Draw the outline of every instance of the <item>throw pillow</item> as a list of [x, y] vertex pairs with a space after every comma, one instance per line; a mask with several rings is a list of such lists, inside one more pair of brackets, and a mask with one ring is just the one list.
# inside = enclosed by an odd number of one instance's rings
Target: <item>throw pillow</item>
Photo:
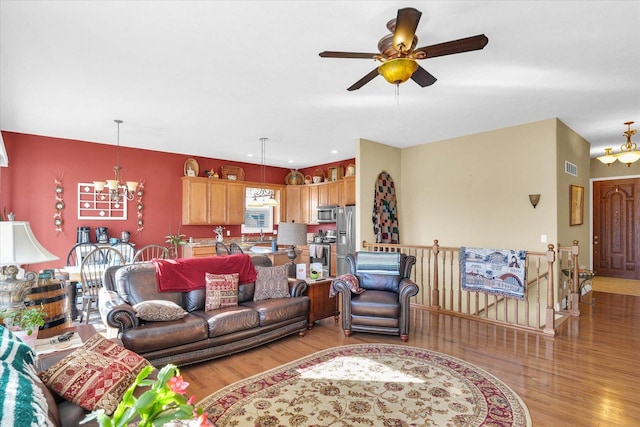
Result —
[[222, 308], [238, 305], [238, 289], [239, 275], [238, 273], [228, 274], [219, 274], [205, 273], [206, 283], [205, 311], [210, 311]]
[[107, 415], [111, 415], [116, 408], [128, 387], [132, 384], [138, 374], [149, 362], [137, 354], [106, 339], [101, 334], [97, 334], [92, 337], [82, 346], [47, 370], [39, 373], [41, 379], [48, 387], [64, 398], [90, 411], [103, 409]]
[[134, 305], [133, 307], [136, 312], [136, 316], [146, 321], [170, 321], [180, 319], [184, 317], [188, 314], [184, 309], [174, 302], [162, 300], [149, 300]]
[[288, 281], [288, 277], [289, 265], [287, 264], [271, 267], [266, 267], [256, 266], [257, 273], [257, 277], [255, 285], [254, 297], [254, 301], [259, 301], [267, 299], [290, 297]]

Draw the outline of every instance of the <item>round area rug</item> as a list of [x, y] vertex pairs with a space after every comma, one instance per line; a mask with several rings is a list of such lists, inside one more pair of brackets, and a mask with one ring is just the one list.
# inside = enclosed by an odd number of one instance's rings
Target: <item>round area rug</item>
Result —
[[467, 362], [444, 354], [406, 346], [379, 344], [344, 345], [322, 351], [227, 386], [198, 403], [217, 426], [342, 426], [531, 426], [531, 419], [527, 407], [514, 391], [491, 374]]

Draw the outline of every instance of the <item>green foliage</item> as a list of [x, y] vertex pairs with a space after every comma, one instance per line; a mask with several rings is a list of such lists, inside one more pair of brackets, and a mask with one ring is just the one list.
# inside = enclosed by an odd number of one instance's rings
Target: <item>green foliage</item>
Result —
[[[139, 373], [134, 382], [127, 390], [111, 418], [104, 414], [103, 410], [94, 411], [83, 420], [82, 424], [94, 419], [98, 421], [100, 427], [123, 427], [134, 421], [139, 417], [138, 427], [161, 426], [177, 419], [183, 420], [198, 419], [198, 426], [212, 426], [200, 409], [195, 410], [192, 404], [193, 398], [187, 400], [186, 393], [187, 383], [183, 381], [178, 368], [170, 364], [163, 367], [159, 372], [156, 380], [147, 379], [154, 369], [152, 366], [147, 366]], [[137, 387], [149, 388], [137, 398], [133, 394]]]
[[42, 305], [37, 308], [29, 308], [27, 307], [16, 310], [10, 311], [7, 309], [3, 309], [0, 313], [3, 323], [9, 328], [16, 327], [22, 330], [27, 331], [27, 335], [31, 335], [34, 330], [44, 325], [44, 318], [47, 314], [43, 309]]

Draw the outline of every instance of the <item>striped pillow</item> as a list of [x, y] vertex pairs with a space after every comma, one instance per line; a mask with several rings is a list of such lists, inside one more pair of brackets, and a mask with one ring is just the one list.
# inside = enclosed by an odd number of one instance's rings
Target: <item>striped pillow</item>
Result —
[[396, 275], [400, 274], [400, 258], [401, 254], [398, 252], [358, 252], [357, 257], [356, 274], [371, 274], [392, 275]]

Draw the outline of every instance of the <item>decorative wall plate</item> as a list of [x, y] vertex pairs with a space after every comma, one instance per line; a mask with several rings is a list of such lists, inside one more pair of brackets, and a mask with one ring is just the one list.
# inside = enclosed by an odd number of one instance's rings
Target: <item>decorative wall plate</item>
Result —
[[303, 174], [297, 170], [292, 170], [285, 178], [285, 183], [288, 185], [300, 185], [304, 184], [305, 179]]
[[199, 167], [198, 163], [195, 159], [191, 158], [190, 158], [185, 161], [184, 168], [184, 176], [190, 176], [197, 177], [199, 174]]

